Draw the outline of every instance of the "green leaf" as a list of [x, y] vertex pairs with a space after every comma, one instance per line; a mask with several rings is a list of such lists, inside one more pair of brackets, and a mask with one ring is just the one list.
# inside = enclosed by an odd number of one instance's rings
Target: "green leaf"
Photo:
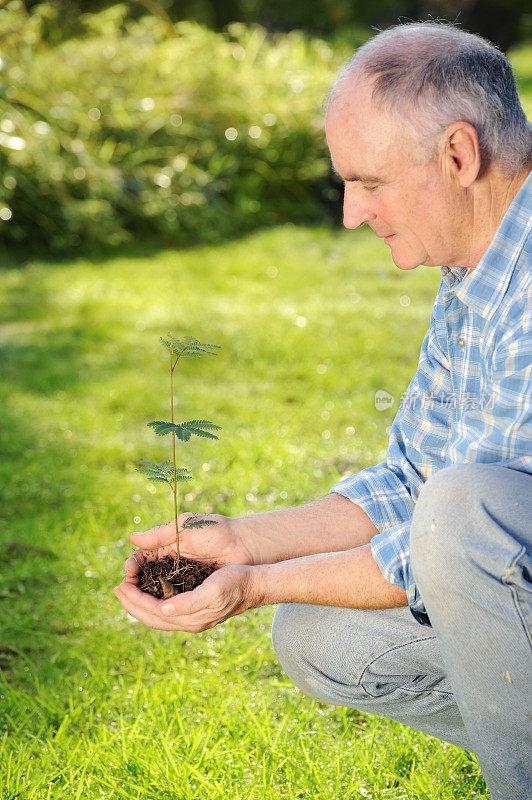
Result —
[[[147, 476], [151, 480], [169, 483], [172, 487], [174, 482], [174, 471], [173, 462], [167, 461], [158, 464], [145, 459], [138, 459], [140, 466], [136, 468], [136, 471]], [[176, 468], [176, 473], [175, 477], [177, 481], [190, 480], [192, 477], [188, 468]]]
[[217, 355], [209, 351], [203, 350], [187, 350], [181, 354], [181, 357], [199, 358], [203, 357], [207, 355]]
[[183, 481], [192, 480], [192, 476], [190, 475], [188, 475], [176, 473], [176, 479], [179, 483], [179, 481]]
[[161, 338], [161, 341], [173, 356], [174, 355], [181, 357], [193, 357], [198, 358], [210, 355], [217, 355], [210, 350], [216, 349], [220, 349], [220, 346], [213, 344], [203, 343], [192, 337], [188, 336], [183, 339], [178, 339], [168, 332], [168, 339]]
[[186, 529], [199, 528], [210, 525], [218, 524], [218, 521], [212, 520], [204, 520], [198, 519], [190, 518], [183, 523], [183, 528]]
[[155, 433], [160, 436], [164, 435], [173, 431], [177, 432], [181, 425], [169, 422], [161, 421], [151, 421], [148, 423], [148, 427], [152, 427]]
[[174, 423], [162, 421], [152, 421], [148, 423], [148, 426], [153, 428], [155, 433], [160, 436], [174, 432], [179, 439], [183, 441], [188, 441], [192, 434], [208, 438], [219, 439], [216, 435], [208, 432], [208, 430], [221, 430], [221, 428], [208, 420], [194, 420], [181, 423]]
[[193, 420], [181, 424], [182, 428], [186, 431], [199, 436], [218, 440], [219, 437], [207, 431], [211, 430], [221, 430], [221, 427], [216, 425], [213, 423], [206, 420]]
[[141, 465], [138, 469], [146, 472], [160, 473], [162, 474], [168, 468], [166, 467], [172, 463], [167, 461], [160, 463], [152, 462], [147, 459], [139, 458], [137, 462]]

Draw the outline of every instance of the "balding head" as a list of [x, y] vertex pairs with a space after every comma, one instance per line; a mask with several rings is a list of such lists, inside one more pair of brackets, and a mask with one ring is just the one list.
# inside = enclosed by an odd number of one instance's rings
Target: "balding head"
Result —
[[408, 124], [411, 135], [424, 143], [423, 152], [428, 158], [434, 154], [438, 137], [448, 126], [457, 121], [467, 122], [473, 126], [477, 134], [481, 159], [481, 175], [494, 161], [504, 173], [511, 176], [532, 164], [532, 129], [520, 104], [515, 79], [507, 58], [493, 45], [480, 37], [444, 23], [410, 23], [381, 32], [356, 51], [334, 84], [329, 97], [329, 107], [346, 105], [358, 81], [371, 81], [374, 105], [394, 117], [402, 130]]

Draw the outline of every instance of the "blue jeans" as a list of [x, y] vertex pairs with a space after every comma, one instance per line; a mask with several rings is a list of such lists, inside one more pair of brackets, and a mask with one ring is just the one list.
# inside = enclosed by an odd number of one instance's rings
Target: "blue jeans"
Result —
[[427, 480], [416, 503], [411, 530], [411, 560], [416, 583], [433, 627], [418, 624], [407, 607], [379, 610], [350, 609], [302, 604], [281, 604], [276, 610], [271, 637], [278, 657], [289, 678], [304, 692], [317, 700], [385, 716], [476, 753], [493, 800], [530, 800], [532, 796], [532, 476], [507, 468], [481, 464], [466, 464], [445, 468]]

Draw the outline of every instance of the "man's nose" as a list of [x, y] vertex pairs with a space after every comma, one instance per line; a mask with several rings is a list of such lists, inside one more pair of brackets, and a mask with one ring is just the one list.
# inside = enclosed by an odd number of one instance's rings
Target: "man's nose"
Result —
[[372, 219], [376, 216], [367, 197], [364, 197], [365, 192], [361, 186], [354, 182], [344, 184], [343, 221], [344, 228], [353, 229], [357, 228]]

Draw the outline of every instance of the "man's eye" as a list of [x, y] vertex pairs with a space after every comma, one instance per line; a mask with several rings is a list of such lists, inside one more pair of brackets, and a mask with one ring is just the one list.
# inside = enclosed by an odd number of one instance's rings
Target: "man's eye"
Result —
[[378, 184], [365, 184], [364, 187], [369, 191], [373, 191], [379, 188], [380, 185]]

